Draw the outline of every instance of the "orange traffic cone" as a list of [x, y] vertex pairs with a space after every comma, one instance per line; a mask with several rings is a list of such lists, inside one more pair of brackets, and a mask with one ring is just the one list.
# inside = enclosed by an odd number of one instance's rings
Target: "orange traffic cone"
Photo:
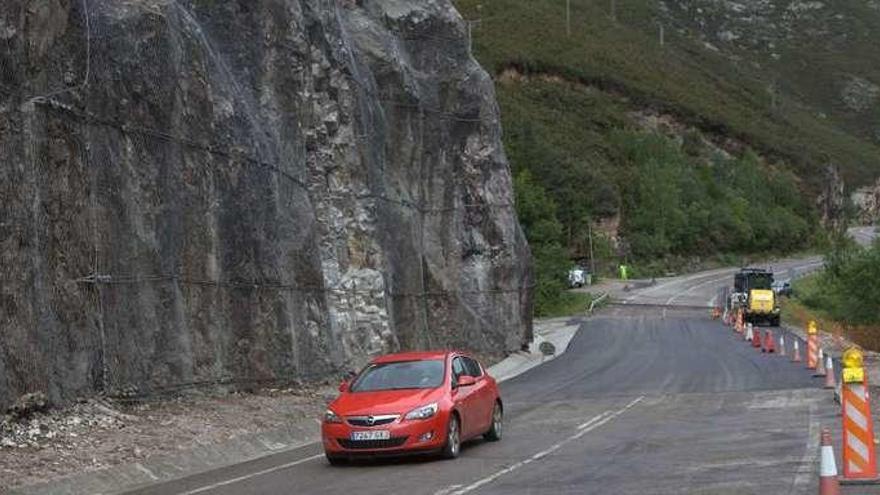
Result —
[[824, 357], [824, 352], [822, 348], [819, 348], [818, 353], [818, 358], [817, 360], [816, 373], [812, 376], [817, 377], [822, 377], [826, 376], [826, 370], [825, 365], [826, 365]]
[[801, 362], [801, 358], [799, 348], [799, 343], [797, 338], [795, 338], [794, 341], [793, 353], [791, 361], [795, 363], [797, 363]]
[[820, 468], [819, 495], [840, 495], [840, 487], [835, 457], [831, 440], [831, 435], [828, 428], [823, 428], [821, 435], [821, 459]]
[[765, 332], [764, 344], [762, 348], [762, 352], [773, 353], [775, 350], [775, 343], [773, 335], [771, 330], [767, 329]]
[[836, 389], [837, 387], [835, 375], [833, 367], [833, 359], [829, 354], [826, 358], [825, 369], [826, 372], [824, 388], [829, 389]]
[[749, 328], [753, 331], [752, 338], [752, 346], [755, 348], [763, 351], [762, 346], [762, 340], [761, 333], [760, 329], [755, 330], [750, 324]]

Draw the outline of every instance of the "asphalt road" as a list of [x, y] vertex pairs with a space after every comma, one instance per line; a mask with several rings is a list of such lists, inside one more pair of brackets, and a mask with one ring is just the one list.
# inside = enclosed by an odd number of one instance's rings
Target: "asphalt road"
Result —
[[369, 462], [333, 468], [322, 459], [319, 445], [141, 490], [138, 494], [270, 494], [274, 493], [323, 494], [494, 494], [511, 493], [534, 494], [614, 493], [618, 494], [745, 493], [815, 493], [819, 426], [840, 423], [829, 394], [801, 367], [780, 356], [760, 354], [737, 339], [731, 331], [708, 319], [704, 311], [670, 310], [664, 319], [655, 309], [623, 306], [586, 321], [563, 356], [501, 385], [507, 411], [506, 437], [499, 443], [473, 442], [464, 449], [462, 457], [454, 461], [420, 460]]
[[[657, 279], [653, 281], [635, 281], [628, 292], [617, 294], [616, 299], [625, 304], [631, 304], [667, 306], [712, 307], [718, 300], [719, 293], [722, 288], [732, 286], [734, 275], [740, 268], [723, 268], [683, 276]], [[781, 260], [756, 266], [771, 269], [779, 280], [796, 278], [810, 272], [823, 268], [823, 258], [819, 256], [805, 258]]]
[[[343, 467], [328, 466], [318, 444], [132, 492], [142, 495], [153, 494], [400, 494], [457, 495], [468, 493], [481, 494], [795, 494], [817, 493], [818, 441], [822, 426], [832, 427], [839, 450], [840, 426], [839, 408], [804, 367], [781, 356], [757, 352], [716, 321], [709, 320], [707, 310], [689, 308], [711, 306], [721, 287], [730, 285], [735, 269], [726, 269], [663, 280], [626, 291], [623, 304], [605, 310], [598, 316], [580, 320], [581, 327], [565, 354], [501, 385], [506, 405], [506, 436], [500, 443], [471, 442], [456, 461], [417, 459], [357, 463]], [[796, 275], [821, 267], [821, 258], [777, 262], [774, 271]], [[844, 494], [880, 493], [875, 487], [845, 488]], [[861, 231], [853, 235], [864, 240], [874, 233]]]
[[[634, 281], [625, 292], [616, 291], [614, 295], [616, 299], [625, 304], [672, 306], [711, 307], [717, 302], [721, 289], [732, 286], [733, 275], [740, 268], [723, 268], [682, 276], [657, 279], [653, 281]], [[785, 259], [754, 265], [763, 268], [768, 268], [773, 271], [777, 280], [795, 279], [823, 267], [823, 259], [820, 255], [805, 258]], [[850, 236], [863, 246], [869, 246], [877, 236], [876, 227], [854, 227], [849, 229]]]
[[849, 228], [850, 235], [860, 244], [864, 246], [870, 245], [877, 236], [877, 232], [875, 227], [855, 227], [850, 229]]

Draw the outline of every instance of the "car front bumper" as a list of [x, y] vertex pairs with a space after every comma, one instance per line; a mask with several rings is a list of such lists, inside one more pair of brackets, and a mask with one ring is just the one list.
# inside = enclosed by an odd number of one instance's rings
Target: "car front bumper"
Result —
[[[348, 456], [374, 456], [416, 454], [438, 451], [444, 447], [446, 439], [446, 416], [437, 415], [432, 418], [425, 420], [398, 420], [391, 424], [369, 428], [352, 426], [347, 423], [322, 423], [322, 440], [325, 452], [329, 455]], [[390, 440], [351, 441], [352, 431], [374, 431], [377, 430], [389, 430]]]

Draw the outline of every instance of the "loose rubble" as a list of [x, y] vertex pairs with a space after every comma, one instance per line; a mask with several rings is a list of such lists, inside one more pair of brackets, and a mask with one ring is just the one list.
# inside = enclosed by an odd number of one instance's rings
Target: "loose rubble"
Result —
[[0, 420], [0, 493], [17, 486], [34, 484], [77, 473], [140, 461], [153, 456], [169, 455], [198, 446], [234, 440], [238, 436], [286, 427], [294, 422], [317, 421], [327, 402], [333, 398], [334, 390], [328, 386], [291, 389], [267, 389], [248, 394], [233, 392], [148, 402], [116, 401], [98, 398], [84, 399], [62, 409], [50, 409], [48, 402], [37, 396], [23, 398]]

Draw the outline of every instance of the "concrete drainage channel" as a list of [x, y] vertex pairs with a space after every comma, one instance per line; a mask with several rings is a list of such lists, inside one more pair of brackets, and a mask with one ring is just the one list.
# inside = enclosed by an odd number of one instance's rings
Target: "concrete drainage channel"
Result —
[[[17, 488], [8, 493], [19, 495], [48, 495], [117, 494], [158, 483], [166, 482], [233, 465], [294, 451], [321, 441], [315, 418], [307, 418], [283, 430], [259, 432], [219, 444], [201, 446], [172, 455], [148, 459], [142, 462], [117, 466], [58, 479], [47, 483]], [[584, 320], [575, 316], [535, 321], [535, 339], [527, 352], [516, 352], [489, 368], [489, 373], [502, 383], [563, 354]], [[593, 312], [601, 302], [597, 300], [590, 307], [589, 313]], [[606, 293], [601, 299], [608, 298]]]

